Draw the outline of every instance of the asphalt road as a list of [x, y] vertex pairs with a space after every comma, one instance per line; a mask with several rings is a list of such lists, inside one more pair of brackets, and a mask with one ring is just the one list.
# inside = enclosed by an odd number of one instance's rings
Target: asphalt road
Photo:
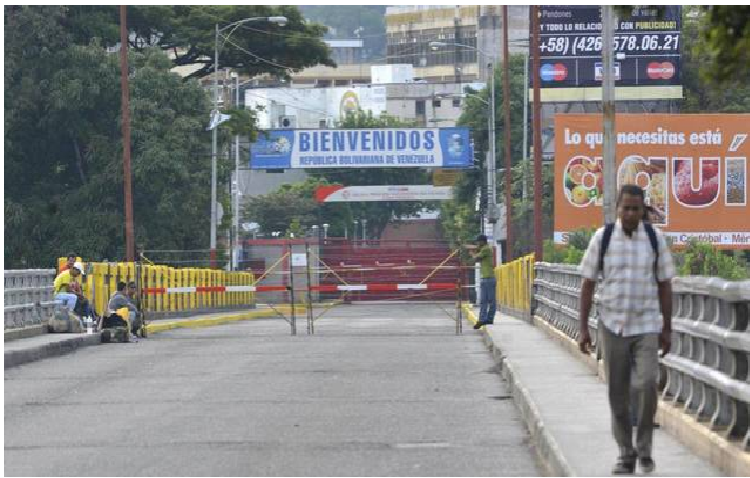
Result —
[[436, 305], [395, 304], [340, 306], [318, 320], [314, 337], [306, 334], [304, 319], [298, 322], [298, 336], [290, 337], [288, 324], [279, 319], [263, 319], [210, 328], [169, 331], [132, 344], [113, 344], [84, 348], [72, 354], [5, 370], [5, 474], [53, 476], [171, 475], [399, 476], [408, 475], [457, 476], [538, 475], [526, 430], [478, 332], [465, 325], [464, 336], [455, 336], [455, 323]]

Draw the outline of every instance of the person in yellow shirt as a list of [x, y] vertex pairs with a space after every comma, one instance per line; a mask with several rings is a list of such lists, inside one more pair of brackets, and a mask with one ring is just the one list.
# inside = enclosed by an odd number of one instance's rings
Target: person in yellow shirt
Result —
[[83, 295], [81, 286], [79, 279], [83, 270], [83, 265], [79, 262], [75, 262], [73, 267], [62, 272], [55, 278], [54, 283], [55, 301], [59, 304], [67, 306], [68, 309], [81, 316], [89, 316], [91, 313], [87, 299]]

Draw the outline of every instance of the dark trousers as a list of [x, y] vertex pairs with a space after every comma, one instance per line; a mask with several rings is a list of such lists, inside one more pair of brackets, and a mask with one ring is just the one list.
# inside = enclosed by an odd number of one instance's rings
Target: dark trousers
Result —
[[[637, 454], [643, 457], [651, 457], [654, 418], [658, 401], [657, 389], [658, 367], [658, 334], [654, 333], [625, 337], [615, 334], [602, 325], [601, 337], [604, 343], [603, 352], [605, 369], [607, 376], [609, 400], [612, 417], [613, 434], [620, 450], [620, 456], [625, 457]], [[631, 386], [633, 398], [637, 398], [637, 421], [636, 446], [633, 448], [633, 434], [631, 416]]]

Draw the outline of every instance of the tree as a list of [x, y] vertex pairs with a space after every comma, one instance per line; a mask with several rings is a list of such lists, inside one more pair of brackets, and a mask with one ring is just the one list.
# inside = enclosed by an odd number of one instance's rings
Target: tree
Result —
[[222, 26], [247, 18], [256, 17], [286, 16], [287, 24], [282, 26], [266, 22], [246, 23], [223, 33], [233, 33], [221, 51], [219, 68], [230, 67], [250, 77], [265, 73], [286, 77], [290, 70], [297, 71], [320, 64], [331, 66], [336, 65], [329, 57], [329, 49], [321, 39], [327, 30], [324, 26], [312, 23], [307, 23], [296, 6], [232, 5], [197, 5], [193, 6], [177, 5], [161, 5], [157, 6], [128, 6], [129, 27], [137, 34], [131, 42], [132, 48], [140, 49], [156, 46], [172, 53], [175, 66], [199, 64], [203, 66], [188, 77], [202, 77], [208, 75], [213, 69], [215, 42], [215, 24]]
[[[119, 18], [117, 6], [5, 6], [5, 224], [5, 258], [7, 267], [48, 267], [61, 252], [73, 250], [90, 260], [119, 259], [124, 255], [119, 57], [103, 48], [119, 41]], [[325, 45], [319, 39], [325, 28], [304, 23], [295, 7], [234, 6], [129, 7], [129, 24], [137, 34], [131, 35], [130, 74], [132, 165], [136, 243], [138, 249], [204, 249], [208, 241], [210, 174], [210, 134], [205, 131], [210, 109], [207, 92], [194, 80], [181, 78], [169, 70], [192, 54], [202, 62], [212, 55], [214, 22], [226, 23], [250, 16], [285, 15], [290, 23], [277, 39], [265, 24], [237, 30], [231, 39], [241, 47], [253, 41], [259, 48], [250, 49], [254, 54], [294, 68], [329, 62]], [[253, 112], [233, 111], [232, 120], [220, 126], [219, 139], [223, 145], [233, 133], [255, 135]], [[252, 72], [279, 72], [278, 67], [262, 61], [252, 62], [234, 46], [222, 56], [230, 66], [244, 61], [244, 70]], [[229, 198], [224, 186], [231, 165], [219, 155], [219, 200], [229, 209]], [[170, 46], [178, 57], [172, 61], [161, 50]], [[221, 227], [227, 226], [230, 218], [226, 215]]]
[[702, 7], [694, 6], [683, 6], [683, 22], [682, 77], [685, 98], [681, 108], [681, 112], [698, 113], [708, 112], [715, 113], [744, 113], [750, 111], [750, 85], [747, 81], [747, 77], [737, 77], [731, 85], [719, 84], [707, 77], [705, 73], [712, 63], [710, 48], [705, 36], [700, 33], [707, 28], [707, 15]]
[[[706, 82], [724, 86], [742, 82], [750, 76], [750, 6], [745, 5], [729, 4], [731, 5], [713, 5], [696, 7], [684, 6], [683, 10], [691, 13], [686, 20], [699, 19], [700, 27], [694, 36], [689, 36], [686, 31], [682, 38], [699, 40], [703, 45], [702, 50], [705, 55], [705, 62], [701, 66], [701, 75]], [[614, 7], [619, 15], [626, 16], [630, 14], [632, 6], [623, 5]], [[663, 10], [664, 7], [655, 7]]]
[[329, 235], [336, 236], [344, 236], [344, 231], [352, 221], [351, 207], [348, 203], [328, 204], [319, 205], [314, 198], [314, 193], [317, 186], [329, 184], [324, 178], [308, 177], [304, 182], [292, 184], [285, 184], [271, 193], [252, 197], [244, 207], [243, 214], [254, 219], [261, 226], [261, 230], [267, 233], [276, 232], [294, 232], [296, 237], [303, 231], [312, 229], [313, 225], [323, 226], [319, 222], [320, 218], [324, 218], [325, 222], [330, 224]]
[[[491, 100], [490, 88], [485, 88], [480, 91], [468, 93], [458, 125], [467, 126], [472, 130], [478, 163], [476, 168], [466, 172], [456, 186], [456, 193], [452, 203], [448, 202], [441, 205], [441, 222], [449, 240], [456, 242], [472, 239], [480, 228], [480, 213], [475, 211], [476, 191], [483, 189], [480, 205], [483, 212], [486, 204], [485, 188], [486, 178], [484, 159], [489, 146], [488, 123], [489, 107], [484, 103]], [[531, 241], [533, 234], [533, 199], [525, 203], [522, 199], [522, 175], [525, 168], [528, 184], [529, 198], [533, 198], [533, 180], [529, 161], [522, 159], [523, 139], [524, 58], [520, 55], [512, 55], [510, 59], [511, 121], [511, 150], [513, 169], [512, 175], [513, 225], [515, 234], [514, 255], [518, 256], [530, 252], [533, 248]], [[495, 71], [496, 143], [497, 158], [494, 169], [498, 172], [505, 167], [505, 121], [503, 113], [503, 90], [502, 85], [504, 70], [500, 65]], [[552, 234], [552, 195], [546, 195], [543, 199], [543, 230], [546, 238]], [[504, 202], [504, 174], [497, 174], [497, 202]], [[543, 187], [550, 189], [553, 183], [550, 167], [543, 170]], [[456, 231], [454, 225], [458, 220], [470, 230], [465, 232]]]
[[[109, 54], [96, 41], [90, 45], [71, 44], [75, 35], [69, 28], [66, 7], [22, 7], [6, 9], [6, 83], [5, 160], [6, 176], [5, 201], [6, 227], [5, 258], [7, 267], [49, 267], [60, 254], [73, 249], [88, 260], [119, 259], [124, 255], [122, 160], [120, 120], [120, 76], [118, 55]], [[137, 248], [172, 248], [195, 249], [206, 245], [209, 180], [206, 122], [210, 106], [205, 91], [194, 81], [185, 82], [170, 70], [172, 63], [161, 51], [154, 49], [130, 55], [132, 167]]]

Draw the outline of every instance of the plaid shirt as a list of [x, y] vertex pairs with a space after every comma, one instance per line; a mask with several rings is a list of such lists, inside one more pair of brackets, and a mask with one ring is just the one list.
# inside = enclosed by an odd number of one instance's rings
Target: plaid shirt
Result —
[[[599, 307], [599, 319], [611, 332], [624, 336], [630, 336], [651, 333], [659, 333], [662, 328], [662, 320], [658, 295], [658, 289], [654, 275], [654, 252], [642, 222], [629, 238], [624, 232], [619, 219], [614, 228], [604, 259]], [[581, 274], [584, 278], [596, 281], [599, 275], [599, 258], [604, 228], [600, 228], [592, 238], [581, 264]], [[659, 250], [659, 259], [656, 269], [658, 281], [665, 282], [670, 280], [676, 275], [671, 253], [661, 232], [655, 228]]]

